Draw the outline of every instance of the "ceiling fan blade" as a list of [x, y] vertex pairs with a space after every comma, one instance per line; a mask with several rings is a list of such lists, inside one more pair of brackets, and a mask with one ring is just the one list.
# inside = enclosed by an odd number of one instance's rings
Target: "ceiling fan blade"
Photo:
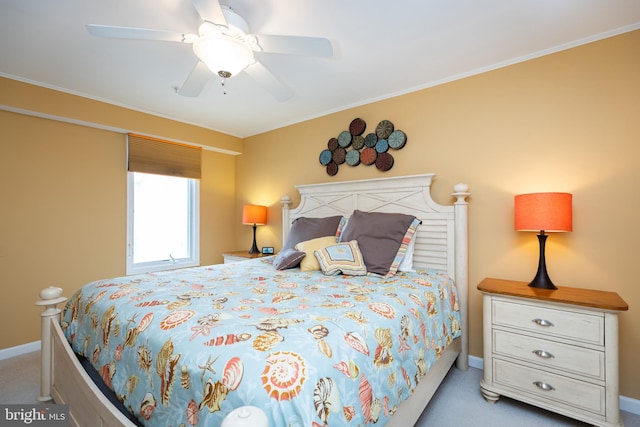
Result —
[[211, 23], [221, 25], [228, 27], [228, 23], [224, 14], [221, 6], [218, 0], [192, 0], [193, 5], [202, 19]]
[[274, 35], [254, 35], [258, 45], [263, 52], [311, 56], [322, 57], [333, 57], [333, 48], [331, 43], [327, 38], [298, 36]]
[[201, 61], [198, 61], [191, 73], [178, 92], [180, 95], [190, 97], [197, 97], [211, 78], [212, 74], [208, 67]]
[[246, 73], [270, 93], [279, 101], [282, 102], [290, 99], [293, 95], [292, 91], [286, 86], [269, 70], [260, 62], [257, 61], [243, 70]]
[[162, 30], [146, 29], [130, 27], [113, 26], [93, 24], [87, 24], [86, 27], [89, 33], [95, 36], [109, 38], [132, 39], [179, 42], [186, 42], [195, 38], [198, 36], [178, 32]]

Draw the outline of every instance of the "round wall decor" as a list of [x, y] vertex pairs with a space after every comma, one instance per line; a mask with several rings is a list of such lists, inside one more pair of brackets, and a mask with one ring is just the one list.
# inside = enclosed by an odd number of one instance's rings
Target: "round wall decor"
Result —
[[365, 145], [368, 147], [374, 147], [376, 144], [378, 140], [378, 138], [376, 134], [374, 133], [370, 133], [366, 135], [365, 140]]
[[384, 139], [388, 138], [390, 134], [394, 131], [394, 127], [393, 123], [387, 120], [383, 120], [377, 125], [376, 130], [376, 134], [379, 140], [380, 139]]
[[356, 135], [358, 136], [354, 136], [352, 140], [352, 145], [353, 149], [358, 150], [362, 149], [364, 147], [365, 143], [365, 138], [360, 135]]
[[385, 139], [380, 139], [376, 144], [375, 148], [378, 153], [383, 153], [387, 152], [389, 148], [389, 144], [387, 140]]
[[320, 163], [324, 166], [328, 165], [332, 160], [332, 153], [330, 150], [326, 149], [321, 152], [319, 157]]
[[375, 149], [370, 147], [365, 147], [361, 152], [360, 158], [363, 165], [371, 165], [375, 163], [378, 154]]
[[403, 148], [406, 141], [406, 136], [403, 131], [399, 130], [395, 130], [389, 135], [388, 139], [389, 147], [395, 149], [399, 149]]
[[364, 131], [366, 127], [366, 125], [365, 121], [359, 118], [357, 118], [352, 120], [349, 127], [349, 131], [352, 135], [357, 136], [361, 136]]
[[356, 150], [357, 149], [354, 149], [347, 151], [345, 159], [346, 159], [346, 163], [351, 166], [356, 166], [361, 163], [360, 162], [360, 151]]
[[387, 171], [391, 169], [394, 163], [394, 159], [392, 155], [386, 152], [381, 152], [383, 153], [378, 153], [378, 155], [375, 162], [376, 168], [382, 171]]
[[332, 156], [333, 162], [339, 165], [345, 162], [346, 152], [345, 148], [339, 147], [337, 149], [333, 151], [333, 155]]
[[345, 163], [350, 166], [365, 165], [375, 165], [379, 171], [388, 171], [393, 167], [394, 158], [390, 151], [402, 149], [406, 144], [407, 138], [404, 132], [396, 129], [393, 123], [388, 120], [383, 120], [378, 123], [374, 131], [365, 135], [366, 123], [362, 118], [355, 118], [350, 123], [348, 129], [339, 133], [337, 137], [331, 137], [327, 144], [327, 149], [322, 150], [319, 157], [320, 164], [325, 166], [327, 173], [331, 176], [336, 175], [339, 169], [339, 165]]
[[341, 132], [338, 138], [338, 142], [339, 146], [345, 148], [351, 145], [352, 138], [352, 134], [351, 133], [347, 131], [342, 131], [344, 132]]

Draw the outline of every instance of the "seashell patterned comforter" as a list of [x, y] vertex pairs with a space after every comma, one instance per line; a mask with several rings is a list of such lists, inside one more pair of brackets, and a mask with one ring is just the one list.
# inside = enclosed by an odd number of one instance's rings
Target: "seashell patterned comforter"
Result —
[[310, 426], [384, 425], [402, 401], [411, 395], [412, 391], [449, 343], [460, 334], [460, 320], [454, 283], [446, 274], [428, 270], [399, 274], [390, 278], [375, 276], [325, 276], [320, 272], [302, 272], [298, 269], [280, 271], [273, 269], [270, 258], [97, 281], [85, 286], [74, 294], [65, 308], [62, 325], [74, 351], [89, 359], [104, 381], [144, 426], [219, 426], [226, 415], [237, 406], [251, 405], [263, 408], [272, 426]]

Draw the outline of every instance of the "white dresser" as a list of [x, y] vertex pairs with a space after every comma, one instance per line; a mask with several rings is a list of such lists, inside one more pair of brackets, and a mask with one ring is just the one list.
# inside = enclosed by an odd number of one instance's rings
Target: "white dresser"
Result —
[[524, 282], [485, 278], [477, 287], [483, 294], [483, 316], [484, 374], [481, 383], [482, 394], [488, 402], [494, 403], [503, 395], [598, 426], [623, 426], [619, 411], [618, 362], [618, 312], [628, 310], [627, 304], [616, 293], [565, 287], [553, 290], [531, 288]]

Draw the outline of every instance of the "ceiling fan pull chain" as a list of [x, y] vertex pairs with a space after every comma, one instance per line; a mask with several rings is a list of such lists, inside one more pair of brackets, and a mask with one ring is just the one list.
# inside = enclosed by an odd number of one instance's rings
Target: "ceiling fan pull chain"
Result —
[[226, 71], [219, 71], [218, 74], [221, 78], [221, 84], [223, 91], [223, 95], [226, 95], [225, 78], [227, 78], [231, 77], [231, 73], [230, 73]]

